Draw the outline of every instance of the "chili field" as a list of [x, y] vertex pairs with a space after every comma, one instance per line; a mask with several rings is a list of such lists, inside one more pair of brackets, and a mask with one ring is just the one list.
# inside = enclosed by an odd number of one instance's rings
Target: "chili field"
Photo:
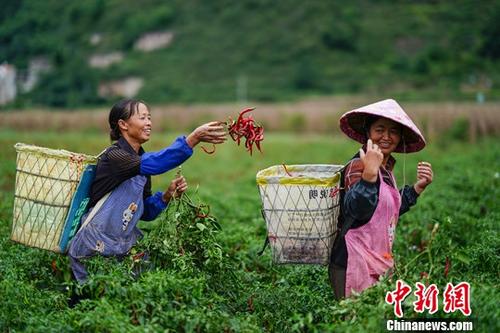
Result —
[[[190, 215], [188, 210], [174, 216], [165, 214], [153, 222], [140, 222], [149, 243], [138, 244], [161, 252], [156, 265], [137, 273], [137, 264], [132, 257], [119, 262], [112, 259], [96, 258], [89, 262], [91, 275], [87, 284], [79, 288], [69, 277], [68, 259], [64, 256], [14, 243], [10, 240], [16, 164], [15, 143], [20, 142], [96, 155], [109, 144], [105, 134], [94, 131], [57, 133], [53, 132], [24, 132], [4, 129], [0, 133], [0, 331], [65, 332], [152, 332], [165, 331], [198, 332], [327, 332], [384, 332], [387, 319], [395, 318], [393, 305], [385, 303], [386, 293], [394, 290], [398, 279], [402, 279], [414, 289], [416, 282], [436, 285], [440, 292], [438, 311], [417, 313], [412, 304], [415, 300], [413, 293], [403, 301], [404, 319], [421, 318], [472, 318], [476, 332], [499, 332], [500, 243], [498, 238], [500, 215], [500, 146], [497, 138], [482, 139], [473, 144], [445, 135], [435, 139], [420, 153], [404, 156], [398, 153], [395, 174], [399, 183], [414, 183], [417, 161], [424, 160], [432, 163], [435, 175], [434, 182], [419, 199], [417, 205], [399, 220], [394, 249], [396, 267], [394, 275], [356, 297], [338, 302], [333, 298], [326, 267], [309, 265], [272, 265], [269, 248], [260, 256], [266, 233], [265, 223], [261, 216], [259, 193], [254, 179], [257, 171], [275, 164], [344, 164], [360, 147], [345, 137], [321, 135], [267, 133], [262, 145], [263, 154], [255, 151], [252, 157], [240, 146], [229, 140], [210, 156], [197, 147], [193, 156], [181, 168], [190, 186], [188, 193], [193, 202], [206, 204], [204, 211], [218, 223], [195, 228], [181, 224], [182, 232], [165, 229], [165, 233], [152, 233], [163, 223]], [[467, 281], [471, 287], [470, 303], [472, 314], [466, 317], [459, 311], [444, 313], [442, 293], [450, 281], [453, 285]], [[176, 135], [156, 132], [145, 146], [146, 151], [158, 150], [172, 142]], [[173, 170], [163, 175], [153, 177], [153, 190], [164, 190], [177, 171]], [[79, 303], [69, 307], [70, 296], [76, 293], [83, 296]], [[178, 251], [177, 244], [184, 244], [184, 253]]]

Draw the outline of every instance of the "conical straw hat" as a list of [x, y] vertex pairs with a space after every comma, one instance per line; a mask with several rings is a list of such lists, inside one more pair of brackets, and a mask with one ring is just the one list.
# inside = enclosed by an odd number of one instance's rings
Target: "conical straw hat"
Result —
[[[392, 99], [386, 99], [345, 113], [340, 119], [340, 128], [349, 137], [363, 144], [367, 141], [366, 135], [365, 122], [368, 115], [378, 116], [386, 118], [396, 122], [403, 126], [403, 137], [400, 143], [395, 150], [395, 152], [404, 152], [408, 153], [420, 151], [425, 147], [426, 143], [424, 138], [420, 131], [417, 127], [397, 102]], [[404, 138], [405, 147], [403, 145]]]

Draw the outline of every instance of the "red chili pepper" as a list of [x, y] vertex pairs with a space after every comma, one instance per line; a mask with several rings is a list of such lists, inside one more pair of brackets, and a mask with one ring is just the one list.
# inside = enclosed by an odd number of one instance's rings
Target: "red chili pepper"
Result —
[[211, 151], [207, 150], [204, 146], [201, 146], [201, 148], [205, 153], [210, 154], [214, 154], [216, 150], [216, 148], [215, 144], [211, 144], [213, 145], [213, 150]]
[[339, 192], [339, 188], [335, 187], [337, 188], [331, 190], [330, 195], [330, 197], [335, 197]]
[[285, 164], [283, 164], [281, 165], [285, 168], [284, 169], [288, 176], [292, 177], [292, 175], [288, 170]]
[[254, 312], [253, 297], [253, 295], [252, 295], [248, 298], [247, 303], [247, 307], [249, 312]]
[[[196, 208], [196, 217], [199, 218], [207, 218], [210, 214], [210, 206], [204, 204], [197, 207]], [[203, 208], [205, 208], [207, 209], [206, 213], [203, 213]]]
[[248, 152], [252, 155], [253, 149], [253, 144], [255, 144], [260, 152], [262, 152], [261, 148], [260, 143], [264, 138], [263, 133], [264, 130], [262, 126], [256, 125], [254, 119], [250, 114], [246, 119], [243, 115], [255, 109], [256, 108], [248, 108], [242, 111], [241, 111], [236, 121], [234, 121], [230, 118], [228, 125], [228, 131], [231, 138], [240, 146], [241, 138], [245, 137], [245, 147]]
[[209, 215], [209, 211], [206, 213], [201, 213], [201, 211], [197, 213], [196, 216], [198, 218], [207, 218]]
[[243, 118], [242, 117], [244, 114], [254, 110], [256, 108], [254, 107], [252, 108], [248, 108], [240, 112], [238, 119], [238, 122], [241, 122], [239, 121]]
[[262, 153], [262, 151], [260, 147], [260, 141], [256, 141], [255, 143], [258, 150]]
[[134, 255], [133, 254], [133, 258], [132, 256], [133, 261], [136, 261], [144, 257], [145, 256], [145, 252], [141, 252], [139, 253], [138, 253]]
[[447, 256], [446, 259], [444, 273], [444, 277], [446, 278], [449, 272], [451, 265], [451, 261]]
[[51, 266], [54, 273], [56, 273], [58, 271], [57, 266], [55, 258], [51, 263]]
[[249, 130], [250, 134], [248, 139], [253, 141], [256, 135], [254, 127], [250, 127]]

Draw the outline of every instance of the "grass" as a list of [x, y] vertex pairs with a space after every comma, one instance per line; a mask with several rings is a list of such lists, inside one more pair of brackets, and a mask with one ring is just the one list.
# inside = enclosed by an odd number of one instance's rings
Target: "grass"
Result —
[[[194, 156], [183, 165], [183, 173], [190, 183], [190, 195], [211, 206], [211, 212], [220, 222], [222, 230], [216, 237], [222, 248], [224, 269], [169, 266], [144, 274], [137, 280], [131, 279], [125, 263], [95, 262], [93, 276], [87, 290], [91, 296], [72, 309], [68, 307], [66, 286], [74, 288], [63, 275], [67, 270], [67, 259], [59, 255], [13, 243], [9, 240], [15, 173], [15, 152], [12, 147], [15, 142], [23, 142], [93, 154], [99, 153], [108, 143], [103, 134], [91, 132], [55, 133], [46, 132], [21, 132], [6, 130], [0, 133], [0, 316], [0, 331], [131, 331], [224, 331], [247, 332], [263, 331], [282, 332], [295, 331], [376, 332], [385, 330], [385, 319], [394, 317], [392, 306], [384, 303], [385, 292], [395, 289], [395, 278], [402, 278], [413, 287], [424, 271], [429, 275], [428, 282], [437, 284], [441, 295], [447, 283], [469, 282], [472, 287], [471, 308], [477, 332], [499, 331], [498, 288], [500, 273], [498, 231], [500, 212], [497, 204], [499, 193], [500, 148], [495, 138], [479, 140], [476, 144], [436, 141], [421, 153], [397, 156], [396, 177], [401, 185], [405, 164], [407, 184], [414, 182], [416, 161], [427, 160], [433, 164], [435, 181], [419, 200], [418, 205], [401, 218], [397, 231], [394, 251], [397, 264], [396, 275], [352, 299], [336, 302], [328, 283], [326, 267], [317, 266], [272, 265], [269, 248], [261, 258], [256, 254], [262, 247], [266, 231], [260, 212], [260, 200], [255, 182], [255, 175], [258, 170], [275, 164], [314, 163], [343, 164], [357, 151], [358, 145], [343, 137], [269, 133], [264, 142], [264, 154], [251, 157], [241, 148], [231, 142], [217, 148], [216, 155], [207, 155], [197, 148]], [[445, 315], [440, 298], [439, 312], [433, 315], [414, 313], [411, 303], [414, 299], [410, 297], [404, 303], [405, 319], [424, 317], [441, 318], [463, 318], [460, 312]], [[145, 150], [159, 149], [173, 140], [176, 135], [156, 133]], [[153, 178], [153, 189], [164, 189], [176, 171]], [[446, 259], [452, 263], [449, 273], [444, 275]], [[59, 270], [55, 271], [50, 267], [54, 260]], [[431, 239], [431, 232], [437, 223], [438, 229]], [[142, 228], [152, 227], [143, 223]]]

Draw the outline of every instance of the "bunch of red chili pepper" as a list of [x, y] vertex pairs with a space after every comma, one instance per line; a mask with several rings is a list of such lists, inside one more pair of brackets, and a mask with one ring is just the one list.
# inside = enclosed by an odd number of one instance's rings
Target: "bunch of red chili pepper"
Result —
[[258, 150], [262, 153], [260, 144], [264, 137], [264, 128], [260, 125], [256, 124], [252, 116], [250, 115], [247, 117], [243, 117], [243, 115], [249, 112], [254, 110], [256, 108], [248, 108], [242, 111], [241, 111], [237, 119], [238, 120], [232, 120], [228, 125], [228, 132], [232, 139], [240, 145], [241, 140], [244, 136], [245, 140], [245, 146], [252, 156], [253, 145], [255, 144]]

